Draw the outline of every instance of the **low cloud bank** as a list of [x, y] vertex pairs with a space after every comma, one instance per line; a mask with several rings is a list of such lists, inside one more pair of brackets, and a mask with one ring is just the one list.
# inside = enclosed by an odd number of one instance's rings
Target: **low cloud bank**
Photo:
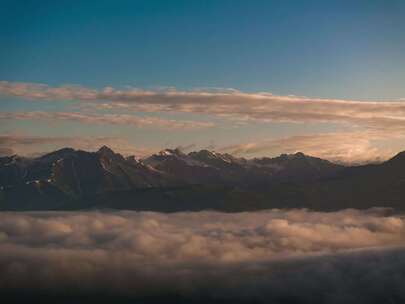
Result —
[[332, 213], [312, 212], [305, 210], [277, 210], [228, 214], [216, 212], [208, 212], [165, 214], [149, 212], [67, 212], [0, 213], [0, 290], [7, 292], [22, 290], [50, 293], [91, 294], [148, 299], [175, 297], [188, 301], [211, 301], [287, 303], [402, 303], [405, 299], [405, 246], [405, 218], [399, 215], [390, 215], [387, 210], [375, 209], [366, 211], [346, 210]]

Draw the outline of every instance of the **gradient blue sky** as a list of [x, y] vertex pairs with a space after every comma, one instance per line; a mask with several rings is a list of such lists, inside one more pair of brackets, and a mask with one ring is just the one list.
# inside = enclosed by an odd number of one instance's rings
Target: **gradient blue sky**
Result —
[[[12, 83], [41, 83], [54, 87], [72, 84], [94, 89], [106, 87], [121, 88], [128, 86], [151, 90], [173, 86], [178, 90], [233, 88], [247, 93], [266, 92], [281, 96], [292, 95], [362, 101], [397, 101], [405, 96], [405, 1], [396, 0], [320, 1], [0, 1], [0, 80]], [[122, 125], [84, 125], [78, 122], [55, 121], [49, 129], [49, 121], [3, 119], [0, 126], [2, 134], [26, 134], [38, 136], [59, 136], [76, 135], [121, 137], [137, 146], [159, 148], [167, 144], [173, 146], [193, 143], [200, 146], [223, 146], [254, 141], [266, 141], [283, 137], [345, 131], [347, 127], [324, 121], [311, 124], [293, 124], [281, 121], [246, 123], [242, 126], [236, 126], [235, 122], [207, 114], [184, 112], [145, 112], [137, 110], [131, 114], [174, 120], [196, 120], [215, 123], [218, 127], [187, 131], [181, 130], [166, 132]], [[56, 111], [84, 111], [74, 107], [71, 102], [47, 100], [39, 102], [28, 101], [27, 97], [15, 96], [2, 92], [0, 110], [4, 112]], [[401, 141], [393, 146], [394, 151], [404, 147]], [[107, 113], [98, 109], [91, 114]]]

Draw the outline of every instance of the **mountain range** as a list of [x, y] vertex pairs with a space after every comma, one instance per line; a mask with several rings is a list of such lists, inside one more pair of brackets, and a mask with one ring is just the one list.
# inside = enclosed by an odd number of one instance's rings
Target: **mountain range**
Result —
[[110, 209], [148, 210], [166, 212], [183, 211], [216, 210], [231, 212], [256, 210], [274, 208], [307, 208], [324, 211], [352, 208], [389, 207], [399, 210], [405, 209], [405, 152], [401, 152], [391, 159], [383, 163], [358, 166], [344, 166], [301, 153], [285, 154], [272, 158], [267, 157], [250, 159], [240, 158], [207, 150], [203, 150], [186, 154], [178, 149], [167, 149], [140, 160], [134, 156], [124, 157], [104, 145], [96, 152], [89, 152], [65, 148], [34, 158], [15, 156], [0, 157], [0, 210], [63, 210]]

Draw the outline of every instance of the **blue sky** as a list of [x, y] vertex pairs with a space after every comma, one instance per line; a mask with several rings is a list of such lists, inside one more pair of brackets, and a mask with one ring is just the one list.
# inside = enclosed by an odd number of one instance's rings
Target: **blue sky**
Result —
[[[117, 89], [133, 87], [154, 91], [173, 86], [179, 91], [208, 90], [215, 88], [233, 88], [246, 93], [269, 92], [278, 96], [296, 95], [315, 98], [366, 101], [397, 101], [405, 96], [405, 1], [360, 1], [0, 1], [0, 80], [12, 83], [42, 83], [54, 88], [70, 84], [98, 90], [108, 86]], [[142, 111], [138, 109], [130, 114], [151, 116], [174, 120], [200, 120], [212, 122], [220, 126], [204, 130], [163, 132], [159, 130], [147, 130], [132, 126], [99, 124], [85, 127], [78, 121], [53, 122], [53, 128], [48, 128], [49, 122], [35, 120], [8, 120], [1, 122], [0, 131], [4, 134], [25, 134], [53, 136], [72, 134], [120, 136], [139, 146], [160, 147], [165, 143], [173, 145], [185, 145], [187, 141], [196, 141], [203, 146], [213, 142], [217, 145], [236, 144], [242, 142], [266, 140], [288, 136], [346, 130], [347, 126], [318, 121], [314, 124], [292, 124], [284, 121], [258, 122], [246, 122], [241, 126], [212, 114], [191, 111]], [[70, 102], [47, 99], [34, 103], [26, 97], [2, 93], [0, 110], [5, 112], [54, 111], [82, 111]], [[98, 109], [94, 114], [106, 113]]]

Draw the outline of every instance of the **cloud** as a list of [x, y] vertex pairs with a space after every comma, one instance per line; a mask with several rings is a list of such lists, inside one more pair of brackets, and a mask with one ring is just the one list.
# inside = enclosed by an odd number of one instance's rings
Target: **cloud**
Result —
[[5, 135], [0, 135], [0, 154], [3, 150], [3, 155], [10, 155], [14, 154], [23, 155], [28, 155], [37, 154], [39, 150], [44, 153], [52, 151], [56, 149], [67, 147], [90, 151], [98, 150], [101, 146], [105, 145], [113, 147], [115, 151], [127, 155], [132, 155], [143, 156], [148, 155], [157, 151], [157, 149], [141, 147], [135, 147], [124, 139], [103, 136], [95, 137], [89, 137], [73, 136], [69, 137], [63, 136], [37, 136], [14, 134], [9, 134]]
[[279, 139], [259, 141], [225, 146], [218, 150], [236, 155], [251, 155], [267, 153], [274, 154], [302, 152], [306, 154], [337, 162], [349, 164], [359, 164], [369, 162], [378, 162], [383, 161], [393, 156], [397, 152], [385, 146], [380, 147], [374, 146], [372, 141], [382, 141], [387, 137], [379, 132], [359, 131], [357, 132], [342, 132], [292, 136]]
[[2, 95], [14, 96], [21, 97], [29, 99], [44, 100], [93, 100], [97, 91], [78, 86], [65, 86], [54, 88], [52, 88], [44, 84], [32, 83], [24, 83], [16, 82], [0, 81], [0, 91]]
[[158, 117], [141, 117], [132, 115], [120, 114], [106, 114], [102, 115], [98, 114], [86, 114], [74, 112], [50, 112], [37, 111], [33, 112], [4, 112], [0, 113], [0, 119], [17, 120], [33, 120], [56, 121], [70, 121], [88, 124], [99, 124], [122, 125], [132, 126], [145, 128], [158, 128], [164, 130], [183, 129], [197, 129], [211, 127], [215, 126], [212, 122], [192, 121], [184, 121], [163, 119]]
[[[404, 100], [384, 101], [365, 101], [313, 98], [300, 96], [278, 96], [267, 92], [247, 93], [232, 89], [220, 90], [202, 90], [180, 91], [172, 88], [159, 90], [147, 90], [132, 88], [117, 89], [110, 87], [95, 89], [78, 86], [66, 86], [52, 87], [42, 84], [0, 81], [0, 94], [34, 100], [66, 100], [79, 101], [79, 108], [110, 111], [117, 110], [131, 112], [176, 112], [211, 115], [240, 124], [281, 122], [295, 124], [312, 123], [333, 126], [337, 131], [333, 133], [319, 133], [296, 136], [287, 136], [281, 139], [266, 139], [225, 147], [221, 150], [233, 153], [249, 155], [266, 151], [273, 154], [301, 151], [308, 154], [335, 161], [350, 163], [360, 163], [384, 160], [396, 153], [384, 143], [395, 140], [398, 142], [405, 139], [405, 104]], [[211, 122], [170, 120], [154, 117], [141, 117], [125, 114], [99, 114], [31, 112], [24, 113], [3, 113], [0, 117], [14, 119], [39, 119], [55, 121], [65, 120], [92, 123], [132, 125], [139, 127], [155, 127], [165, 130], [193, 129], [215, 127]]]
[[150, 212], [50, 212], [16, 213], [4, 212], [0, 214], [0, 290], [6, 292], [22, 290], [36, 292], [77, 294], [97, 294], [102, 300], [104, 295], [112, 295], [115, 303], [122, 296], [149, 299], [172, 296], [189, 301], [214, 301], [276, 303], [380, 303], [389, 299], [393, 303], [399, 303], [405, 299], [403, 284], [405, 277], [405, 220], [402, 216], [389, 214], [387, 210], [374, 209], [365, 211], [347, 210], [330, 213], [312, 212], [304, 210], [278, 210], [229, 214], [213, 212], [163, 214]]
[[108, 87], [98, 90], [77, 86], [70, 86], [50, 87], [44, 84], [24, 83], [0, 81], [0, 94], [34, 100], [73, 100], [85, 102], [96, 102], [93, 106], [106, 109], [122, 108], [135, 111], [158, 112], [163, 111], [201, 113], [220, 116], [224, 118], [250, 121], [273, 122], [290, 122], [295, 123], [312, 122], [316, 123], [325, 122], [341, 123], [364, 127], [374, 130], [381, 130], [399, 134], [405, 132], [405, 104], [402, 100], [390, 101], [363, 101], [313, 98], [298, 96], [277, 96], [267, 92], [247, 93], [235, 90], [206, 90], [180, 91], [172, 89], [152, 91], [132, 88], [118, 89]]
[[[313, 156], [344, 164], [362, 164], [372, 162], [380, 162], [388, 159], [395, 155], [396, 151], [384, 145], [373, 146], [373, 141], [381, 141], [385, 139], [384, 135], [377, 132], [362, 132], [343, 132], [316, 134], [285, 137], [279, 139], [259, 141], [214, 147], [207, 147], [206, 149], [215, 149], [219, 152], [229, 153], [236, 156], [243, 156], [248, 158], [265, 155], [278, 155], [284, 153], [292, 153], [301, 152]], [[35, 154], [39, 151], [48, 152], [58, 148], [71, 147], [84, 150], [93, 151], [104, 145], [110, 146], [116, 151], [125, 155], [135, 155], [141, 157], [148, 156], [159, 151], [162, 147], [150, 147], [134, 146], [124, 139], [101, 136], [96, 137], [36, 136], [12, 134], [0, 135], [0, 155], [28, 155]], [[187, 152], [197, 148], [195, 144], [176, 147], [182, 151]]]

